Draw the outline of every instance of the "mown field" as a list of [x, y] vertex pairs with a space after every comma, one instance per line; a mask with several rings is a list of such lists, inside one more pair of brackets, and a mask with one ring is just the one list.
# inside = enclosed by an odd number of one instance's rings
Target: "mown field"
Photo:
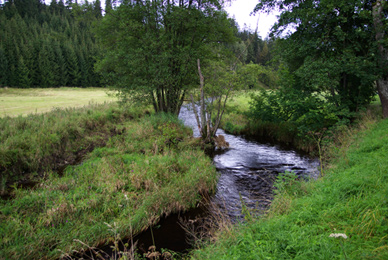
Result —
[[115, 101], [118, 99], [108, 95], [108, 90], [101, 88], [73, 88], [63, 87], [61, 88], [40, 88], [27, 89], [5, 88], [0, 88], [0, 117], [9, 116], [28, 115], [26, 114], [48, 112], [55, 108], [78, 107], [84, 106], [93, 103], [101, 103]]

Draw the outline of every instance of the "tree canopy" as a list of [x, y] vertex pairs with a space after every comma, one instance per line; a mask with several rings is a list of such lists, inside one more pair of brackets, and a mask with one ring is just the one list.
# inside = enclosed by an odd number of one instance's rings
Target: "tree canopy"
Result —
[[198, 85], [198, 79], [196, 65], [197, 59], [205, 60], [217, 58], [220, 54], [217, 47], [225, 43], [230, 43], [235, 41], [234, 33], [226, 14], [221, 8], [221, 1], [213, 0], [173, 0], [137, 1], [123, 1], [118, 7], [111, 10], [104, 18], [96, 32], [104, 47], [104, 58], [98, 62], [98, 70], [103, 73], [109, 84], [118, 90], [123, 100], [144, 101], [153, 104], [155, 111], [178, 114], [186, 93], [191, 88]]
[[[291, 80], [286, 81], [289, 85], [284, 87], [295, 89], [300, 96], [309, 99], [315, 96], [319, 95], [340, 113], [359, 111], [360, 108], [369, 103], [376, 93], [375, 81], [384, 76], [378, 65], [382, 55], [378, 54], [372, 12], [373, 6], [380, 1], [356, 0], [303, 0], [282, 1], [272, 0], [261, 0], [254, 11], [270, 11], [278, 8], [281, 12], [278, 23], [273, 27], [272, 34], [283, 36], [278, 45], [280, 56], [290, 73]], [[387, 31], [387, 2], [381, 11], [382, 31]], [[388, 41], [381, 39], [380, 43], [386, 46]], [[290, 27], [294, 29], [284, 35]]]

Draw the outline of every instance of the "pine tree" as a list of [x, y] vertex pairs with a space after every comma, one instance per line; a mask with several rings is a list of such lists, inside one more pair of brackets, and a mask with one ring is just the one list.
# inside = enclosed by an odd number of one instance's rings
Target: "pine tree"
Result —
[[94, 10], [93, 11], [96, 18], [98, 19], [102, 18], [102, 11], [101, 4], [100, 0], [96, 0], [94, 4], [94, 8], [93, 8]]
[[8, 81], [10, 69], [9, 70], [8, 60], [4, 50], [3, 47], [0, 46], [0, 86], [8, 86]]
[[106, 0], [105, 3], [105, 13], [109, 13], [112, 9], [112, 4], [111, 0]]
[[54, 55], [50, 45], [45, 41], [44, 40], [42, 48], [39, 53], [39, 57], [38, 62], [40, 76], [39, 79], [40, 87], [45, 87], [43, 88], [52, 87], [55, 85], [55, 76], [53, 68], [55, 64], [54, 65], [53, 59], [54, 61]]
[[57, 66], [56, 69], [55, 73], [55, 77], [56, 85], [59, 86], [65, 86], [67, 85], [68, 77], [68, 73], [66, 69], [66, 63], [60, 46], [59, 42], [55, 41], [52, 45], [53, 46], [53, 50], [55, 57], [55, 62]]
[[78, 60], [74, 50], [71, 44], [67, 43], [62, 46], [65, 62], [66, 69], [68, 77], [67, 85], [70, 86], [78, 86], [80, 75], [78, 63]]
[[23, 88], [29, 88], [31, 84], [31, 82], [28, 68], [24, 62], [23, 56], [20, 56], [19, 59], [17, 71], [17, 77], [18, 81], [17, 86]]

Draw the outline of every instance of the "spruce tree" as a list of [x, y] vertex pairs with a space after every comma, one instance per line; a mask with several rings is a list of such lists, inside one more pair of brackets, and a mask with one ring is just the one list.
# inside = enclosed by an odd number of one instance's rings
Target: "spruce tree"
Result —
[[4, 50], [2, 46], [0, 46], [0, 87], [3, 86], [8, 86], [8, 81], [10, 70], [8, 63], [8, 60]]
[[19, 59], [17, 71], [17, 86], [21, 88], [29, 88], [31, 84], [30, 75], [29, 76], [29, 71], [24, 61], [23, 56], [20, 56]]

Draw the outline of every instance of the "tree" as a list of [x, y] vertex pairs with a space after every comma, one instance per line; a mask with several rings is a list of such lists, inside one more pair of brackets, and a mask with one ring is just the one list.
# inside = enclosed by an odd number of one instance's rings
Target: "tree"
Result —
[[102, 11], [101, 4], [100, 0], [95, 0], [93, 11], [96, 18], [99, 19], [102, 17]]
[[212, 57], [212, 48], [225, 42], [234, 42], [234, 37], [226, 13], [221, 10], [220, 2], [212, 0], [172, 0], [168, 1], [156, 0], [154, 1], [126, 1], [106, 15], [97, 31], [99, 37], [105, 49], [105, 57], [97, 63], [98, 70], [104, 74], [107, 81], [118, 90], [122, 100], [142, 101], [152, 104], [157, 112], [166, 112], [178, 115], [186, 93], [198, 81], [196, 73], [196, 59], [203, 59]]
[[8, 64], [8, 60], [2, 47], [1, 45], [0, 48], [0, 86], [7, 86], [8, 84], [9, 69]]
[[29, 71], [27, 67], [24, 62], [24, 60], [22, 56], [20, 56], [19, 59], [17, 71], [18, 81], [17, 86], [22, 88], [26, 88], [30, 87], [31, 83], [30, 77], [29, 75]]
[[[230, 64], [226, 61], [221, 59], [217, 61], [210, 61], [203, 73], [201, 68], [200, 59], [197, 60], [197, 66], [200, 82], [199, 98], [199, 102], [195, 102], [193, 94], [190, 95], [191, 99], [192, 107], [200, 134], [205, 143], [214, 143], [216, 135], [216, 131], [218, 130], [225, 108], [227, 102], [231, 97], [232, 91], [236, 90], [242, 86], [237, 70], [237, 58], [235, 62]], [[197, 112], [197, 107], [199, 107], [199, 112]]]
[[105, 3], [105, 13], [109, 13], [112, 9], [112, 4], [111, 0], [106, 0]]
[[49, 87], [53, 87], [55, 84], [55, 72], [58, 68], [57, 69], [57, 65], [55, 62], [55, 55], [48, 41], [43, 41], [42, 44], [42, 48], [39, 53], [38, 59], [39, 77], [39, 83], [40, 87], [48, 88]]
[[360, 108], [369, 103], [375, 93], [375, 81], [381, 75], [378, 69], [376, 56], [377, 50], [374, 38], [372, 11], [372, 6], [375, 1], [361, 0], [328, 0], [316, 1], [310, 0], [302, 1], [298, 0], [288, 1], [263, 0], [256, 6], [255, 11], [270, 11], [277, 7], [281, 12], [278, 23], [273, 27], [273, 34], [280, 35], [291, 25], [295, 28], [294, 32], [288, 34], [278, 42], [281, 58], [285, 63], [294, 78], [292, 87], [297, 88], [310, 96], [321, 95], [330, 104], [339, 111], [357, 112]]
[[387, 50], [388, 41], [386, 37], [386, 32], [388, 27], [386, 9], [384, 15], [384, 3], [387, 8], [387, 2], [385, 1], [377, 0], [373, 6], [373, 19], [375, 31], [375, 38], [377, 42], [378, 48], [378, 54], [379, 56], [378, 61], [378, 65], [381, 71], [381, 77], [377, 81], [377, 86], [378, 92], [382, 105], [384, 118], [388, 118], [388, 48]]

